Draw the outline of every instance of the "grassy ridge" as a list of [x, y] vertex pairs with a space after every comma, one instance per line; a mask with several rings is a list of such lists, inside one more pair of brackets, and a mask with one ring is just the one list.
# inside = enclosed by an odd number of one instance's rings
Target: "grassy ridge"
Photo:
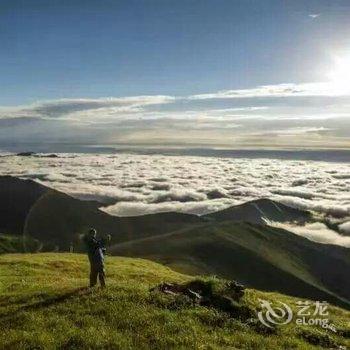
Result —
[[193, 228], [180, 230], [166, 234], [135, 240], [112, 246], [109, 250], [115, 255], [146, 258], [165, 264], [183, 273], [199, 274], [214, 274], [224, 278], [234, 279], [244, 284], [260, 290], [277, 291], [286, 294], [318, 300], [327, 300], [340, 306], [350, 308], [350, 286], [349, 282], [350, 257], [348, 249], [338, 246], [315, 243], [284, 230], [263, 225], [254, 225], [247, 223], [236, 223], [230, 221], [226, 222], [208, 224], [199, 228]]
[[[220, 349], [224, 348], [251, 349], [317, 349], [300, 336], [302, 331], [331, 339], [337, 345], [350, 346], [349, 339], [331, 334], [330, 332], [317, 327], [281, 326], [278, 335], [267, 336], [258, 333], [242, 322], [230, 318], [224, 313], [211, 308], [196, 306], [180, 306], [176, 309], [167, 307], [169, 300], [174, 296], [150, 295], [149, 288], [163, 282], [188, 282], [191, 277], [175, 272], [164, 266], [145, 260], [128, 258], [108, 257], [107, 264], [108, 288], [104, 291], [97, 289], [90, 291], [86, 289], [88, 270], [87, 258], [78, 254], [47, 254], [17, 254], [0, 256], [0, 348], [7, 349], [132, 349], [166, 349], [175, 348], [198, 349]], [[258, 308], [258, 298], [283, 301], [293, 306], [297, 299], [274, 293], [265, 293], [247, 289], [243, 302], [254, 309]], [[350, 313], [339, 308], [331, 307], [330, 312], [332, 322], [342, 330], [349, 326]]]

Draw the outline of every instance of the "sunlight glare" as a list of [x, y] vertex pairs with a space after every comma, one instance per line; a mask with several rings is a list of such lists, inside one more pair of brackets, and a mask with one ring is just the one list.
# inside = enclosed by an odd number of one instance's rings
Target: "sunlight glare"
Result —
[[328, 76], [332, 85], [334, 90], [340, 92], [350, 91], [350, 55], [347, 56], [343, 57], [335, 57], [334, 60], [334, 68], [329, 72]]

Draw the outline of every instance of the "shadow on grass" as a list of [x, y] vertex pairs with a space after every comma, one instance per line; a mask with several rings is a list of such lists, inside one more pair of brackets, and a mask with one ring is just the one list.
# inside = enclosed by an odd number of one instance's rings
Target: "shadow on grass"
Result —
[[10, 319], [16, 318], [20, 313], [24, 311], [28, 311], [37, 310], [44, 307], [47, 307], [61, 303], [73, 298], [84, 295], [89, 294], [91, 290], [89, 287], [81, 287], [73, 290], [67, 293], [55, 296], [41, 301], [35, 302], [31, 304], [20, 307], [15, 310], [10, 311], [2, 314], [0, 314], [0, 323], [1, 323]]

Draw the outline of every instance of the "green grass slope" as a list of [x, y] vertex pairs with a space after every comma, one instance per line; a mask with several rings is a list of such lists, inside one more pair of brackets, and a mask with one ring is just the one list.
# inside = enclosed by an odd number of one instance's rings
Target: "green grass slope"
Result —
[[[191, 277], [177, 273], [164, 266], [146, 260], [115, 257], [107, 257], [107, 272], [108, 288], [102, 291], [97, 288], [90, 291], [86, 289], [88, 270], [87, 257], [76, 254], [47, 253], [45, 254], [9, 254], [0, 256], [0, 349], [178, 349], [318, 349], [322, 348], [310, 344], [320, 340], [329, 347], [350, 346], [350, 341], [344, 332], [349, 331], [350, 312], [334, 307], [329, 308], [331, 322], [343, 333], [335, 334], [316, 326], [298, 326], [291, 324], [279, 327], [277, 335], [262, 335], [246, 324], [210, 307], [180, 304], [175, 307], [171, 307], [174, 296], [154, 295], [149, 292], [150, 288], [162, 282], [188, 282]], [[254, 310], [258, 308], [258, 298], [283, 301], [295, 307], [296, 299], [273, 293], [265, 293], [247, 289], [242, 302]]]
[[146, 258], [163, 263], [181, 272], [191, 273], [214, 274], [226, 278], [234, 279], [246, 285], [259, 289], [271, 291], [277, 291], [291, 295], [317, 299], [324, 299], [336, 304], [349, 307], [350, 295], [350, 284], [349, 280], [350, 262], [349, 249], [337, 246], [321, 244], [313, 242], [284, 230], [263, 225], [254, 225], [246, 223], [224, 222], [204, 226], [188, 230], [183, 230], [156, 237], [136, 240], [113, 246], [109, 250], [115, 255], [120, 255]]

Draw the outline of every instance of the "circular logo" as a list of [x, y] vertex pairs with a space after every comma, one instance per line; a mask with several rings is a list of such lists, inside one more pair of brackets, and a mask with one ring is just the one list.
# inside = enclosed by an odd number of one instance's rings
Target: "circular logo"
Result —
[[270, 328], [274, 325], [282, 325], [290, 323], [293, 317], [293, 313], [290, 307], [286, 304], [282, 302], [278, 302], [281, 306], [273, 306], [270, 302], [265, 300], [259, 299], [261, 304], [262, 310], [258, 312], [258, 317], [261, 323]]

